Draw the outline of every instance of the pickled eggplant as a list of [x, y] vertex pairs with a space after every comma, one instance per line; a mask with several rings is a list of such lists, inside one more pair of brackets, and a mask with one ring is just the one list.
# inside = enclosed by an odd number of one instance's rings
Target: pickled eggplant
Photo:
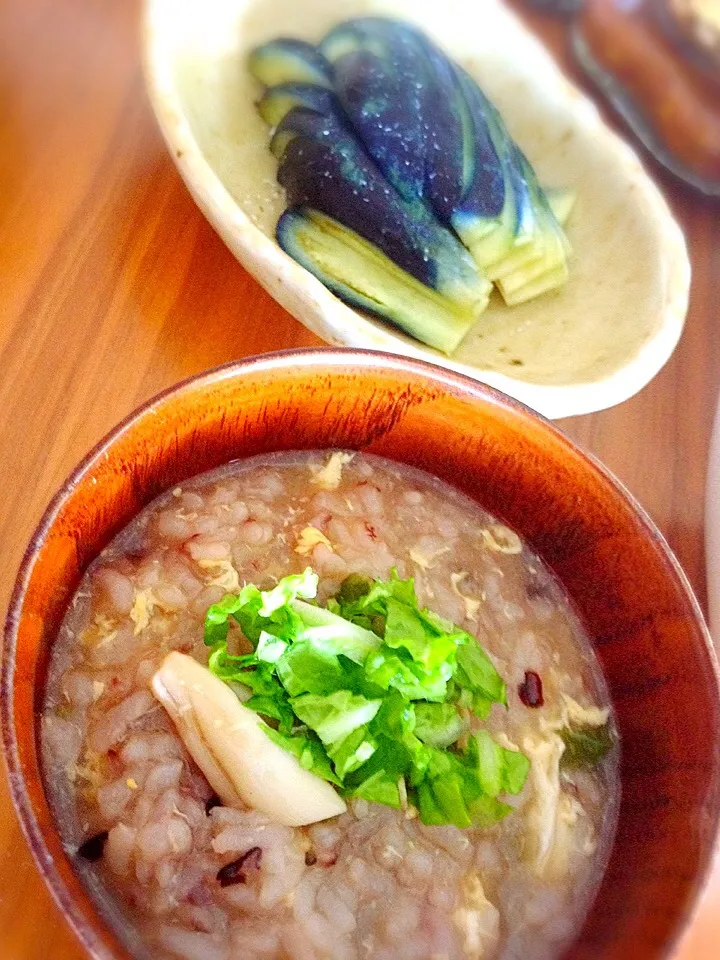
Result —
[[522, 170], [539, 227], [530, 243], [523, 247], [512, 249], [506, 257], [489, 272], [499, 289], [506, 303], [512, 305], [519, 303], [564, 284], [568, 279], [567, 257], [569, 253], [569, 243], [553, 212], [552, 208], [540, 186], [528, 161], [518, 150], [518, 165]]
[[250, 71], [255, 78], [267, 88], [290, 82], [307, 83], [332, 88], [331, 70], [329, 64], [315, 46], [305, 42], [289, 38], [281, 38], [269, 42], [257, 48], [251, 53], [248, 64]]
[[[463, 199], [462, 208], [458, 212], [456, 229], [476, 261], [492, 276], [492, 268], [499, 263], [513, 250], [530, 243], [537, 230], [536, 216], [529, 195], [528, 187], [522, 172], [517, 167], [514, 142], [510, 139], [498, 113], [469, 75], [463, 70], [455, 68], [459, 87], [469, 113], [473, 142], [477, 141], [479, 131], [486, 131], [486, 136], [494, 151], [495, 163], [491, 160], [477, 169], [470, 190]], [[494, 216], [488, 216], [483, 209], [487, 165], [503, 180], [503, 204]]]
[[[410, 26], [379, 18], [368, 17], [349, 21], [332, 30], [322, 41], [320, 48], [332, 67], [334, 86], [341, 104], [363, 144], [392, 185], [406, 198], [427, 199], [431, 157], [426, 119], [434, 80], [421, 35]], [[437, 152], [456, 164], [455, 193], [458, 200], [462, 187], [462, 158], [459, 152], [461, 129], [459, 118], [453, 118], [451, 103], [443, 111], [443, 122], [455, 120], [454, 129], [446, 129], [447, 138], [443, 150]], [[440, 104], [435, 104], [434, 123], [440, 126]]]
[[457, 347], [476, 319], [476, 312], [470, 307], [464, 307], [414, 278], [373, 245], [338, 221], [310, 208], [286, 210], [278, 222], [277, 237], [282, 248], [346, 303], [392, 322], [417, 339], [449, 354]]
[[[556, 222], [528, 164], [510, 136], [499, 113], [468, 74], [453, 63], [415, 27], [389, 19], [368, 17], [346, 22], [328, 33], [319, 48], [332, 65], [334, 85], [338, 98], [365, 147], [393, 185], [405, 196], [421, 197], [441, 220], [451, 226], [491, 280], [496, 280], [503, 296], [515, 296], [518, 289], [541, 274], [556, 271], [566, 259], [566, 246], [558, 235]], [[521, 275], [525, 266], [530, 271], [526, 279]]]
[[337, 99], [331, 90], [314, 84], [295, 82], [288, 82], [269, 88], [257, 103], [257, 109], [263, 119], [270, 127], [277, 128], [285, 116], [295, 107], [302, 107], [322, 115], [339, 115], [340, 109]]
[[363, 18], [345, 23], [331, 31], [321, 43], [321, 49], [332, 65], [334, 86], [340, 101], [358, 135], [389, 181], [404, 195], [422, 198], [438, 217], [456, 230], [467, 246], [463, 232], [480, 224], [480, 233], [488, 232], [504, 208], [505, 185], [499, 158], [485, 122], [467, 101], [454, 65], [422, 33], [410, 25], [382, 18]]
[[[486, 305], [491, 287], [465, 249], [455, 236], [436, 221], [419, 200], [406, 202], [388, 183], [357, 141], [352, 131], [339, 115], [332, 113], [324, 115], [303, 107], [294, 107], [280, 123], [274, 136], [285, 141], [277, 179], [285, 189], [290, 208], [309, 207], [345, 225], [387, 257], [397, 268], [427, 287], [454, 302], [462, 313], [470, 318], [468, 327]], [[354, 287], [362, 293], [364, 278], [359, 276]], [[285, 234], [278, 232], [278, 240], [283, 246]], [[438, 349], [453, 349], [440, 344]]]
[[260, 114], [273, 129], [270, 148], [279, 161], [278, 180], [286, 190], [288, 207], [275, 232], [281, 247], [347, 303], [382, 317], [438, 350], [451, 353], [486, 307], [493, 282], [508, 305], [520, 303], [567, 282], [569, 245], [561, 223], [568, 215], [574, 199], [569, 191], [544, 192], [524, 155], [510, 135], [501, 116], [470, 76], [413, 25], [378, 16], [352, 19], [330, 30], [317, 47], [298, 41], [280, 39], [260, 47], [251, 55], [250, 70], [267, 89], [257, 104]]

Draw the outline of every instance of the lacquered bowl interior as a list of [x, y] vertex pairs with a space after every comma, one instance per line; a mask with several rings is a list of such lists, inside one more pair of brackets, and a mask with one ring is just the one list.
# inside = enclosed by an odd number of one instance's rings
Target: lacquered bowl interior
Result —
[[198, 473], [248, 455], [286, 449], [343, 447], [363, 449], [420, 467], [452, 483], [515, 528], [548, 563], [569, 592], [594, 641], [615, 705], [622, 741], [622, 793], [617, 834], [598, 897], [569, 957], [642, 960], [667, 954], [684, 927], [710, 863], [720, 811], [720, 704], [715, 664], [700, 611], [683, 576], [659, 534], [615, 482], [552, 427], [513, 402], [470, 380], [422, 363], [380, 354], [330, 350], [280, 354], [220, 368], [160, 396], [123, 424], [85, 460], [51, 504], [28, 551], [18, 579], [7, 626], [3, 667], [3, 729], [13, 797], [25, 832], [47, 884], [92, 957], [106, 958], [124, 955], [94, 907], [64, 853], [42, 788], [37, 749], [38, 715], [48, 654], [67, 604], [85, 568], [114, 534], [156, 495]]

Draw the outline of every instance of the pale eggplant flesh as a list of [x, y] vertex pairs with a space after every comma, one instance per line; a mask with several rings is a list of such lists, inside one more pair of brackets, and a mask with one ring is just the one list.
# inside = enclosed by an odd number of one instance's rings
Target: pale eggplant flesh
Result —
[[406, 271], [400, 270], [390, 257], [339, 221], [309, 207], [287, 209], [280, 218], [277, 229], [277, 238], [282, 248], [340, 298], [350, 305], [394, 323], [415, 338], [446, 353], [451, 353], [459, 344], [475, 321], [476, 314], [472, 306], [466, 307], [423, 284]]
[[335, 95], [331, 90], [314, 84], [292, 81], [277, 85], [268, 89], [257, 103], [258, 111], [265, 122], [272, 128], [277, 128], [285, 116], [295, 107], [302, 107], [324, 116], [340, 115], [340, 107]]
[[332, 89], [332, 76], [331, 69], [327, 61], [314, 45], [299, 40], [290, 38], [280, 38], [256, 48], [251, 54], [248, 63], [251, 73], [267, 88], [290, 82], [295, 82], [313, 84]]

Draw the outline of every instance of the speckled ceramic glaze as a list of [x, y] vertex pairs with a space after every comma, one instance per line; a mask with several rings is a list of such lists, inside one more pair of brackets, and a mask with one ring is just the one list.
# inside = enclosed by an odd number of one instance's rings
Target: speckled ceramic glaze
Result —
[[[172, 157], [203, 212], [238, 259], [291, 314], [330, 343], [384, 350], [428, 359], [488, 383], [555, 419], [616, 405], [641, 389], [668, 360], [682, 332], [688, 300], [690, 267], [682, 233], [661, 194], [630, 147], [605, 125], [593, 103], [567, 81], [543, 46], [499, 0], [224, 0], [146, 0], [145, 61], [149, 94]], [[276, 184], [277, 162], [270, 152], [268, 130], [254, 107], [260, 92], [246, 68], [247, 54], [254, 46], [280, 34], [318, 41], [327, 29], [346, 18], [367, 14], [394, 16], [414, 21], [476, 78], [501, 111], [512, 134], [532, 162], [544, 186], [572, 188], [578, 196], [566, 228], [573, 249], [569, 282], [561, 289], [508, 309], [497, 295], [450, 359], [419, 343], [393, 327], [345, 305], [279, 247], [274, 238], [275, 224], [285, 205], [285, 194]]]
[[13, 796], [26, 836], [48, 886], [92, 958], [124, 956], [89, 900], [63, 850], [41, 784], [37, 747], [38, 710], [51, 643], [83, 571], [106, 543], [161, 491], [238, 457], [278, 450], [342, 447], [366, 450], [425, 470], [453, 484], [517, 530], [552, 568], [570, 595], [591, 636], [607, 678], [622, 739], [622, 793], [617, 834], [600, 892], [570, 957], [574, 960], [646, 960], [666, 955], [683, 931], [711, 861], [720, 810], [720, 701], [715, 662], [699, 608], [684, 577], [660, 535], [617, 482], [550, 425], [504, 396], [454, 373], [408, 359], [358, 351], [310, 351], [272, 355], [220, 368], [164, 393], [124, 422], [86, 458], [52, 501], [30, 545], [17, 581], [6, 629], [2, 683], [3, 734]]

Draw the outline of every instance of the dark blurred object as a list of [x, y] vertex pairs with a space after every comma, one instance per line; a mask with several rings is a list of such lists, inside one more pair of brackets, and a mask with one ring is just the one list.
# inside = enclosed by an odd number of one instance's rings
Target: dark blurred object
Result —
[[714, 28], [709, 13], [718, 17], [718, 0], [584, 0], [573, 26], [573, 49], [582, 66], [653, 155], [672, 172], [703, 192], [720, 196], [720, 25]]
[[565, 16], [573, 14], [580, 9], [583, 0], [529, 0], [530, 5], [539, 11], [561, 16]]
[[677, 176], [706, 194], [720, 196], [720, 0], [530, 0], [533, 7], [546, 12], [572, 17], [571, 38], [573, 51], [581, 66], [656, 159]]
[[[657, 4], [657, 19], [662, 29], [671, 41], [680, 45], [680, 52], [706, 74], [717, 85], [720, 81], [720, 0], [661, 0]], [[716, 97], [720, 92], [720, 87], [714, 90]]]

